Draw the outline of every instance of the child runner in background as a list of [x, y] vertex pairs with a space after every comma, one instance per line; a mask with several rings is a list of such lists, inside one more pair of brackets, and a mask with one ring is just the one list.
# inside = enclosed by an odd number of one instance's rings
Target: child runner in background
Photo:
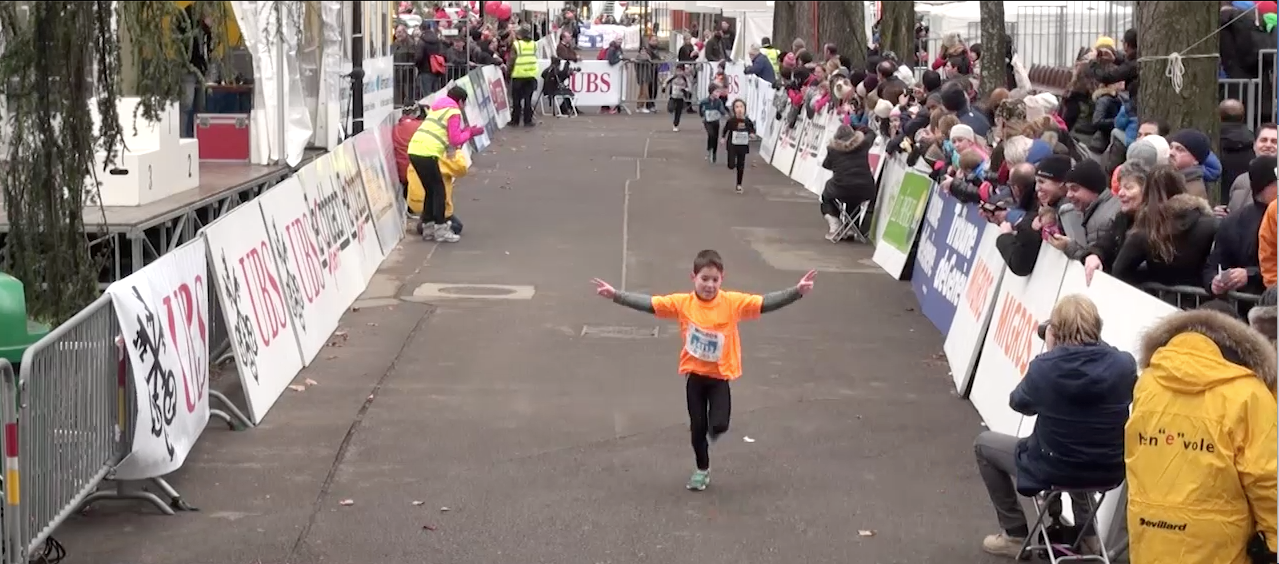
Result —
[[713, 164], [717, 162], [717, 158], [721, 121], [728, 111], [725, 105], [725, 100], [727, 96], [727, 90], [719, 87], [713, 83], [709, 87], [708, 96], [699, 102], [698, 109], [702, 117], [707, 136], [707, 159]]
[[616, 290], [604, 280], [594, 279], [597, 294], [618, 304], [665, 319], [679, 320], [684, 345], [679, 357], [679, 371], [686, 379], [686, 398], [690, 422], [691, 441], [695, 455], [696, 468], [686, 487], [694, 491], [704, 490], [710, 483], [709, 445], [728, 430], [731, 412], [730, 382], [741, 375], [740, 339], [737, 326], [740, 321], [757, 319], [761, 314], [772, 312], [795, 302], [812, 289], [816, 271], [808, 271], [793, 288], [757, 295], [721, 290], [724, 271], [723, 260], [715, 250], [702, 250], [694, 259], [692, 272], [693, 292], [657, 296]]
[[751, 137], [755, 135], [756, 129], [754, 122], [747, 117], [747, 110], [745, 100], [737, 99], [732, 102], [732, 116], [725, 122], [722, 135], [725, 141], [729, 169], [736, 169], [736, 193], [743, 193], [742, 186], [746, 157], [749, 153], [749, 145]]
[[690, 89], [690, 83], [685, 65], [681, 64], [676, 66], [674, 74], [670, 77], [663, 88], [668, 91], [670, 96], [667, 111], [673, 114], [673, 131], [678, 132], [680, 123], [687, 101], [691, 94]]

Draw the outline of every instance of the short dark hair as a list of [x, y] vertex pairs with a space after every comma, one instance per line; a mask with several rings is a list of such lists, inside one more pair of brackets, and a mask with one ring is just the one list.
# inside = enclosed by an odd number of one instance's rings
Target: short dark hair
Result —
[[724, 269], [723, 261], [718, 251], [707, 249], [699, 252], [696, 256], [693, 263], [693, 274], [699, 273], [704, 269], [708, 267], [713, 267], [722, 272]]
[[1272, 129], [1279, 130], [1279, 126], [1274, 122], [1266, 122], [1261, 124], [1258, 127], [1256, 131], [1259, 132], [1265, 129]]
[[1147, 124], [1148, 123], [1156, 125], [1158, 135], [1166, 137], [1170, 132], [1170, 127], [1166, 121], [1156, 118], [1144, 119], [1140, 121], [1139, 125]]
[[468, 99], [468, 94], [466, 90], [458, 86], [453, 86], [448, 90], [447, 95], [450, 98], [459, 103], [465, 103]]

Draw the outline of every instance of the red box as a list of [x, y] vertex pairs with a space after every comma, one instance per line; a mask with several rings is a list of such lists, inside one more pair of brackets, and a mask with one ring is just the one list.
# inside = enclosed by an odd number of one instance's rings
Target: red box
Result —
[[250, 118], [249, 114], [197, 114], [195, 133], [199, 143], [199, 157], [201, 161], [225, 161], [248, 162], [251, 158], [251, 130], [249, 122]]

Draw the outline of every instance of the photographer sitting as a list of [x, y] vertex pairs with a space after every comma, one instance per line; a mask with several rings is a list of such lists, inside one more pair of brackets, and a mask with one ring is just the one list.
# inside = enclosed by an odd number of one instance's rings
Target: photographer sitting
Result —
[[[1026, 416], [1037, 416], [1031, 436], [1023, 439], [992, 431], [985, 431], [976, 438], [974, 447], [978, 469], [992, 501], [1002, 532], [985, 537], [982, 549], [991, 554], [1015, 558], [1030, 531], [1017, 494], [1032, 496], [1052, 488], [1071, 489], [1112, 486], [1124, 480], [1124, 432], [1137, 374], [1136, 363], [1132, 356], [1100, 341], [1102, 322], [1095, 304], [1080, 294], [1061, 297], [1052, 311], [1051, 319], [1039, 326], [1047, 350], [1032, 360], [1023, 379], [1010, 395], [1010, 408]], [[1082, 527], [1089, 517], [1088, 502], [1082, 495], [1071, 495], [1076, 525]], [[1088, 547], [1096, 547], [1095, 528], [1084, 541]], [[1047, 509], [1054, 518], [1060, 515], [1060, 506]]]

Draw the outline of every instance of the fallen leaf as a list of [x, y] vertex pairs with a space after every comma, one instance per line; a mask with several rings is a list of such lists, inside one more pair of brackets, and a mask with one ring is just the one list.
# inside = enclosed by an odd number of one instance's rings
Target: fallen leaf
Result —
[[338, 330], [333, 333], [333, 337], [336, 338], [344, 339], [348, 338], [348, 332], [345, 330]]
[[450, 511], [450, 508], [448, 507], [441, 507], [440, 510], [442, 512], [446, 512]]
[[422, 501], [413, 501], [412, 504], [414, 506], [420, 506], [424, 505], [424, 502]]
[[859, 530], [858, 532], [859, 536], [864, 537], [871, 537], [875, 535], [875, 531], [871, 530]]
[[294, 391], [298, 392], [302, 392], [306, 390], [306, 386], [302, 385], [289, 385], [288, 388]]
[[356, 306], [354, 307], [352, 307], [351, 310], [353, 312], [358, 312], [360, 311], [360, 307]]
[[429, 531], [435, 531], [437, 530], [435, 526], [428, 524], [427, 525], [423, 525], [422, 529]]
[[369, 322], [365, 324], [368, 326], [375, 327], [379, 326], [378, 325], [378, 324], [374, 322]]
[[312, 379], [308, 378], [304, 380], [304, 382], [306, 386], [311, 386], [318, 385], [318, 382]]
[[337, 356], [335, 355], [327, 355], [325, 358], [325, 360], [333, 360], [337, 358]]
[[743, 436], [743, 441], [747, 443], [754, 443], [755, 441], [756, 440], [748, 436]]
[[339, 502], [339, 505], [344, 506], [351, 506], [355, 504], [354, 500], [350, 499], [346, 499]]

